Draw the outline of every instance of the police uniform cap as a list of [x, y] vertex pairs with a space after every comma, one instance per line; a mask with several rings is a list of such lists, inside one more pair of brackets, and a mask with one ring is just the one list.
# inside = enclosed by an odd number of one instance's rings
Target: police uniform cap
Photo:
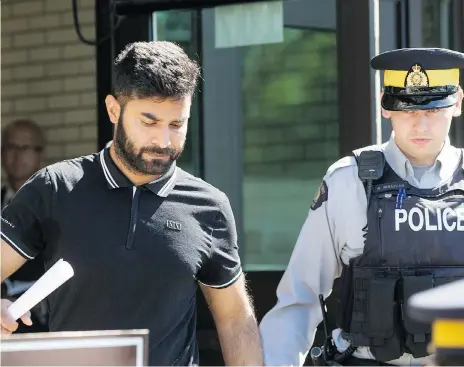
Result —
[[441, 48], [404, 48], [385, 52], [374, 57], [371, 61], [371, 68], [384, 71], [384, 94], [381, 102], [384, 109], [393, 111], [438, 109], [452, 106], [457, 102], [459, 85], [460, 69], [464, 67], [464, 53]]

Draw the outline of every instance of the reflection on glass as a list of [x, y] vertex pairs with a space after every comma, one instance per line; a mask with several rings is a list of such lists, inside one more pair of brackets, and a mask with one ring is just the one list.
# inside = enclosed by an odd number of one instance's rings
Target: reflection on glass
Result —
[[[199, 46], [197, 41], [198, 37], [198, 32], [196, 27], [197, 21], [197, 11], [191, 10], [183, 11], [168, 11], [156, 12], [152, 14], [152, 40], [169, 41], [174, 42], [184, 49], [184, 50], [190, 57], [198, 62]], [[199, 118], [199, 99], [197, 93], [192, 103], [191, 114], [185, 148], [183, 153], [177, 162], [180, 167], [190, 173], [196, 175], [200, 175], [200, 158], [199, 149], [200, 145], [199, 138], [199, 129], [200, 125]]]
[[327, 169], [338, 157], [337, 77], [336, 72], [336, 36], [334, 31], [303, 28], [297, 29], [285, 28], [284, 43], [249, 47], [245, 51], [243, 71], [244, 137], [244, 197], [245, 269], [250, 270], [276, 270], [285, 268], [302, 225], [307, 215], [312, 198]]

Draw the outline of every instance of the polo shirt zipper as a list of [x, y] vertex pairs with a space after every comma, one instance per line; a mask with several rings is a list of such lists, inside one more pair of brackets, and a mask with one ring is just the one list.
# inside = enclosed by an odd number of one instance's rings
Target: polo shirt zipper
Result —
[[126, 249], [133, 249], [135, 246], [135, 235], [136, 227], [138, 219], [138, 214], [139, 200], [141, 189], [140, 187], [135, 187], [134, 185], [133, 190], [133, 195], [131, 207], [131, 216], [128, 236], [126, 242], [126, 246], [125, 244]]

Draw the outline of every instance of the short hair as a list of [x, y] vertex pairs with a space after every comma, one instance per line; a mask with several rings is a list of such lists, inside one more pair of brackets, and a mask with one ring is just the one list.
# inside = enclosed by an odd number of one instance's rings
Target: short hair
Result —
[[123, 102], [128, 99], [159, 99], [163, 100], [169, 98], [177, 100], [185, 97], [194, 95], [200, 73], [200, 69], [197, 63], [189, 58], [182, 48], [175, 43], [164, 41], [154, 41], [150, 42], [137, 42], [128, 44], [115, 60], [114, 65], [113, 92], [118, 101]]
[[21, 118], [12, 121], [3, 128], [1, 136], [2, 142], [2, 146], [9, 139], [10, 135], [14, 130], [19, 129], [27, 129], [34, 133], [37, 136], [40, 147], [43, 148], [45, 141], [44, 133], [38, 124], [34, 120], [26, 118]]

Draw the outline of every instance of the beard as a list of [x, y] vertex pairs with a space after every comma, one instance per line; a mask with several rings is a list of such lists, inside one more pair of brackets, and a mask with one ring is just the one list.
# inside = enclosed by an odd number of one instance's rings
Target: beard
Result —
[[[162, 148], [157, 146], [143, 147], [137, 149], [133, 141], [131, 141], [124, 127], [123, 120], [123, 114], [121, 113], [116, 130], [115, 138], [113, 144], [114, 144], [115, 152], [127, 168], [135, 174], [146, 175], [163, 175], [170, 169], [172, 165], [180, 156], [184, 148], [183, 144], [180, 150], [177, 150], [171, 147]], [[152, 153], [166, 155], [170, 157], [167, 161], [163, 158], [159, 158], [143, 159], [143, 153]]]

